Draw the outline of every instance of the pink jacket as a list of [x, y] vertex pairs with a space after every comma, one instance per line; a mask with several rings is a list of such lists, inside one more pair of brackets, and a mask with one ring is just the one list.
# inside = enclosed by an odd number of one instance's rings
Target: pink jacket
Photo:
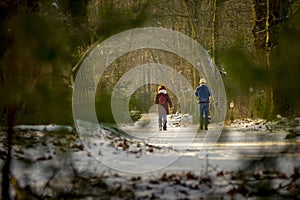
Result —
[[[159, 114], [169, 114], [169, 107], [172, 108], [172, 102], [169, 96], [166, 91], [167, 90], [160, 90], [156, 95], [154, 100], [156, 105], [157, 104], [158, 104], [160, 105], [158, 105], [157, 110]], [[166, 95], [167, 99], [167, 103], [165, 104], [160, 104], [159, 103], [159, 99], [161, 95]]]

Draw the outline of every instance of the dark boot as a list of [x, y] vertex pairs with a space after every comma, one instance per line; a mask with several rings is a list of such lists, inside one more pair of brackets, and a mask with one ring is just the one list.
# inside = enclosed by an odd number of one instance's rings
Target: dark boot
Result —
[[204, 121], [200, 120], [200, 130], [203, 130], [203, 122]]
[[208, 120], [206, 118], [205, 123], [205, 130], [208, 130]]
[[166, 120], [163, 124], [163, 130], [166, 131], [167, 129], [167, 122]]

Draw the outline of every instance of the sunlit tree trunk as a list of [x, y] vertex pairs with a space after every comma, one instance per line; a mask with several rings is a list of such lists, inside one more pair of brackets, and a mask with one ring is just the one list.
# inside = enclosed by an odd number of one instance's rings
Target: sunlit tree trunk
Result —
[[[270, 62], [270, 56], [272, 47], [270, 41], [270, 25], [269, 21], [270, 13], [270, 1], [268, 0], [261, 1], [253, 0], [253, 8], [252, 6], [253, 11], [254, 27], [253, 32], [257, 57], [262, 64], [266, 66], [268, 74], [272, 73], [272, 68]], [[273, 92], [273, 88], [272, 83], [269, 78], [266, 82], [264, 90], [265, 96], [265, 106], [264, 113], [261, 114], [265, 118], [269, 118], [272, 116], [274, 107]]]
[[[196, 0], [195, 5], [194, 18], [194, 22], [197, 23], [198, 23], [199, 10], [200, 6], [200, 0]], [[193, 79], [194, 83], [193, 84], [193, 88], [196, 88], [198, 86], [199, 82], [199, 76], [196, 69], [193, 66]], [[195, 38], [196, 40], [199, 35], [200, 34], [196, 31], [197, 29], [197, 27], [195, 27], [195, 37], [197, 38]]]
[[[150, 107], [151, 103], [151, 68], [150, 63], [148, 66], [147, 79], [148, 80], [147, 85], [147, 96], [146, 94], [147, 98], [147, 103], [146, 101], [147, 105], [147, 110], [146, 110], [147, 112]], [[150, 56], [148, 53], [149, 57], [150, 57]]]
[[[257, 57], [261, 63], [265, 65], [270, 79], [266, 80], [265, 93], [265, 111], [263, 117], [268, 118], [272, 117], [272, 116], [276, 110], [280, 110], [280, 107], [284, 107], [287, 105], [280, 105], [282, 101], [282, 98], [289, 94], [281, 94], [285, 91], [279, 91], [281, 95], [280, 95], [275, 98], [274, 94], [276, 94], [274, 87], [275, 82], [272, 80], [274, 68], [272, 65], [272, 59], [273, 49], [277, 44], [278, 37], [279, 25], [284, 22], [286, 18], [289, 14], [289, 9], [293, 2], [288, 1], [268, 0], [261, 1], [257, 0], [253, 0], [253, 16], [254, 22], [253, 35], [254, 35]], [[278, 108], [275, 110], [275, 106]]]
[[[191, 29], [190, 35], [193, 39], [197, 40], [198, 35], [200, 35], [197, 32], [197, 28], [195, 24], [198, 21], [197, 16], [198, 18], [199, 1], [197, 0], [193, 6], [192, 12], [190, 11], [188, 6], [186, 2], [184, 0], [185, 9], [187, 17], [188, 15], [190, 29]], [[196, 88], [198, 85], [199, 77], [199, 73], [193, 66], [192, 73], [192, 80], [193, 88]], [[192, 46], [191, 48], [193, 48]]]
[[[266, 22], [265, 20], [266, 26], [266, 31], [265, 48], [266, 64], [268, 71], [268, 73], [271, 73], [272, 70], [270, 62], [270, 55], [271, 51], [270, 40], [270, 26], [269, 22], [270, 10], [270, 1], [268, 0], [266, 0], [267, 7], [266, 14]], [[266, 103], [265, 101], [266, 109], [264, 115], [265, 118], [268, 118], [272, 116], [274, 107], [273, 90], [272, 80], [269, 80], [265, 93], [266, 93]]]
[[[196, 22], [197, 24], [197, 9], [199, 9], [199, 1], [193, 2], [194, 3], [192, 6], [192, 11], [190, 11], [189, 6], [186, 1], [183, 1], [186, 16], [188, 16], [189, 27], [190, 27], [191, 32], [189, 33], [191, 37], [192, 38], [196, 40], [197, 40], [198, 33], [197, 32], [197, 28], [195, 24]], [[191, 71], [190, 70], [191, 80], [191, 84], [193, 84], [193, 88], [195, 89], [197, 87], [198, 83], [199, 72], [193, 67]], [[195, 109], [194, 106], [194, 104], [189, 104], [189, 110], [191, 111]], [[188, 101], [193, 102], [196, 100], [194, 99], [192, 100], [185, 100]], [[190, 47], [193, 49], [196, 47]], [[197, 116], [194, 116], [194, 118], [197, 118]], [[193, 50], [192, 52], [194, 52]]]
[[216, 23], [217, 7], [217, 0], [213, 0], [213, 8], [212, 23], [211, 41], [211, 43], [212, 47], [211, 45], [212, 50], [211, 55], [213, 62], [215, 62], [215, 37], [216, 27]]
[[[147, 109], [147, 101], [146, 97], [147, 98], [145, 94], [146, 94], [147, 90], [146, 75], [147, 77], [146, 73], [147, 73], [145, 68], [143, 68], [143, 78], [144, 82], [143, 89], [143, 103], [144, 107], [143, 108], [145, 113]], [[147, 56], [146, 53], [143, 55], [144, 63], [146, 63], [145, 58]]]

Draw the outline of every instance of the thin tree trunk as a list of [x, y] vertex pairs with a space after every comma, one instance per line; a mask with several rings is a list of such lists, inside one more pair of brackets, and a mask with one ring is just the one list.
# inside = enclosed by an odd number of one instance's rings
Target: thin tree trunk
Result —
[[[191, 28], [191, 32], [190, 34], [192, 38], [196, 40], [197, 36], [197, 34], [195, 24], [193, 18], [194, 20], [197, 16], [196, 17], [197, 12], [197, 8], [198, 4], [196, 1], [196, 5], [193, 8], [193, 15], [190, 14], [187, 3], [184, 1], [183, 0], [186, 9], [186, 13], [188, 17], [189, 15], [189, 23]], [[197, 81], [197, 72], [195, 68], [196, 67], [193, 67], [192, 72], [192, 80], [193, 88], [196, 88], [198, 84]], [[189, 108], [192, 109], [192, 108], [193, 107]], [[193, 48], [195, 47], [190, 47]]]
[[215, 63], [215, 39], [216, 23], [216, 16], [217, 12], [216, 14], [217, 8], [217, 0], [213, 0], [213, 9], [212, 24], [211, 42], [212, 48], [211, 46], [212, 50], [212, 56], [211, 54], [213, 62]]
[[[148, 71], [147, 78], [148, 79], [147, 88], [148, 92], [147, 90], [147, 96], [146, 94], [147, 98], [147, 103], [146, 101], [147, 105], [147, 109], [151, 108], [150, 107], [151, 102], [150, 104], [151, 94], [151, 75], [150, 77], [151, 71], [151, 67], [149, 63], [148, 67]], [[150, 56], [148, 53], [149, 58]], [[150, 57], [149, 59], [150, 62]]]
[[[143, 69], [143, 80], [145, 81], [143, 87], [143, 96], [144, 112], [147, 112], [147, 108], [146, 103], [147, 105], [147, 95], [145, 95], [147, 91], [146, 84], [146, 71], [144, 67]], [[147, 53], [146, 51], [145, 54], [144, 53], [143, 58], [143, 59], [145, 63], [145, 57], [147, 56], [146, 52]]]
[[[270, 62], [271, 58], [270, 57], [271, 50], [270, 35], [270, 0], [266, 0], [262, 2], [255, 0], [253, 0], [253, 5], [252, 7], [254, 23], [253, 33], [255, 42], [257, 57], [260, 62], [266, 66], [266, 71], [270, 74], [272, 70]], [[264, 113], [262, 113], [264, 118], [269, 118], [273, 115], [274, 106], [273, 91], [272, 80], [267, 80], [265, 88], [265, 106]]]
[[[271, 70], [270, 59], [270, 27], [269, 21], [270, 13], [270, 1], [268, 0], [266, 0], [267, 5], [266, 18], [266, 28], [265, 26], [266, 32], [265, 49], [266, 63], [268, 71], [268, 73], [271, 73], [272, 69]], [[273, 96], [273, 91], [272, 80], [270, 80], [268, 84], [265, 93], [266, 97], [266, 103], [265, 101], [266, 109], [264, 115], [265, 118], [270, 118], [273, 112], [274, 107]]]
[[8, 106], [7, 115], [7, 123], [8, 127], [7, 136], [7, 153], [6, 160], [2, 169], [2, 199], [8, 200], [12, 199], [10, 197], [9, 190], [10, 192], [10, 178], [11, 158], [12, 144], [13, 132], [14, 134], [13, 129], [16, 112], [16, 108], [14, 104], [10, 102]]

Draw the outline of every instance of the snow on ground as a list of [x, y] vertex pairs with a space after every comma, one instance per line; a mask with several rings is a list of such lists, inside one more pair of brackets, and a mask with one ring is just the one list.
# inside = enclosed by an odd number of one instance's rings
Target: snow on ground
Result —
[[[16, 126], [13, 151], [12, 179], [18, 180], [13, 185], [12, 194], [16, 195], [25, 190], [27, 195], [33, 199], [39, 197], [55, 199], [97, 199], [101, 198], [116, 199], [185, 199], [255, 199], [259, 198], [292, 199], [300, 198], [300, 167], [299, 142], [297, 138], [300, 119], [272, 122], [267, 122], [263, 120], [237, 120], [226, 125], [218, 141], [208, 156], [202, 159], [198, 158], [199, 150], [207, 148], [210, 144], [202, 145], [207, 132], [199, 131], [193, 136], [196, 125], [192, 123], [191, 117], [187, 115], [177, 115], [169, 116], [168, 132], [158, 132], [155, 117], [150, 114], [134, 125], [121, 127], [123, 131], [132, 135], [120, 135], [116, 127], [102, 125], [94, 132], [82, 138], [68, 127], [64, 127], [64, 132], [60, 129], [46, 129], [47, 126], [36, 127]], [[5, 159], [5, 134], [2, 130], [0, 136], [1, 166]], [[295, 137], [285, 138], [292, 133]], [[212, 124], [208, 127], [213, 130], [214, 125]]]

